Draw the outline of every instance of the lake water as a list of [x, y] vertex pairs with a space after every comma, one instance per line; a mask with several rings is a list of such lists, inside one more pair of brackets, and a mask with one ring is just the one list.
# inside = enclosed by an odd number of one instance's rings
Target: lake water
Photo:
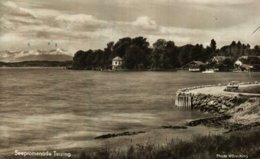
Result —
[[[117, 146], [133, 139], [142, 140], [146, 141], [146, 137], [160, 140], [167, 135], [177, 134], [181, 135], [199, 133], [209, 133], [207, 128], [193, 128], [185, 130], [160, 130], [160, 126], [169, 124], [172, 125], [181, 123], [185, 121], [209, 115], [198, 112], [185, 111], [174, 108], [174, 99], [176, 91], [180, 88], [201, 85], [222, 83], [234, 80], [239, 81], [251, 81], [260, 80], [260, 73], [224, 73], [208, 74], [184, 72], [106, 72], [78, 71], [58, 69], [51, 68], [47, 69], [42, 68], [34, 69], [22, 68], [24, 69], [14, 69], [0, 69], [0, 154], [13, 152], [15, 149], [27, 151], [37, 150], [90, 148], [102, 145], [109, 142]], [[148, 133], [131, 137], [119, 137], [118, 139], [98, 140], [93, 140], [96, 136], [108, 133], [128, 131], [134, 131], [136, 130], [144, 130]]]

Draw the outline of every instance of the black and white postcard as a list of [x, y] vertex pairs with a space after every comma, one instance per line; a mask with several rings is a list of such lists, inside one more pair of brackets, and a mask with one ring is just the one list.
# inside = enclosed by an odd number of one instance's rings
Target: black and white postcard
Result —
[[260, 0], [55, 0], [0, 0], [0, 159], [252, 159], [260, 158]]

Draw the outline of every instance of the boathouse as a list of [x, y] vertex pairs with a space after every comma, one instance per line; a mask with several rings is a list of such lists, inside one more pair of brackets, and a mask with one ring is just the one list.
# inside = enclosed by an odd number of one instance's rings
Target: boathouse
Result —
[[193, 61], [188, 64], [189, 68], [189, 71], [192, 72], [199, 72], [205, 70], [206, 64], [201, 61]]

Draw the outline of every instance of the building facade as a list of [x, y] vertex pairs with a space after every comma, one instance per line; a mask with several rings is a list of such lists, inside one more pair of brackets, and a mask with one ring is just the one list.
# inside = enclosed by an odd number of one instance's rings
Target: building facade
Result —
[[188, 69], [190, 72], [197, 72], [204, 71], [206, 66], [206, 64], [200, 61], [193, 61], [189, 63], [188, 66], [189, 66]]
[[117, 56], [116, 57], [112, 59], [112, 70], [121, 70], [123, 67], [123, 63], [124, 61], [121, 57]]
[[260, 71], [260, 57], [258, 56], [242, 56], [238, 58], [236, 62], [235, 60], [234, 66], [236, 70], [247, 71]]

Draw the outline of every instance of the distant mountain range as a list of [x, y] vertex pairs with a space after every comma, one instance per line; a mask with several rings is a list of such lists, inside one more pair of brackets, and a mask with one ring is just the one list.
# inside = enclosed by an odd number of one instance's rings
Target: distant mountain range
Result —
[[64, 67], [68, 68], [71, 67], [72, 63], [72, 61], [31, 61], [15, 62], [1, 62], [0, 60], [0, 67]]
[[31, 61], [60, 61], [58, 62], [65, 61], [72, 61], [73, 57], [69, 55], [68, 54], [65, 50], [58, 48], [54, 50], [47, 50], [49, 51], [41, 50], [37, 50], [19, 51], [0, 51], [0, 61], [5, 62], [14, 62]]

